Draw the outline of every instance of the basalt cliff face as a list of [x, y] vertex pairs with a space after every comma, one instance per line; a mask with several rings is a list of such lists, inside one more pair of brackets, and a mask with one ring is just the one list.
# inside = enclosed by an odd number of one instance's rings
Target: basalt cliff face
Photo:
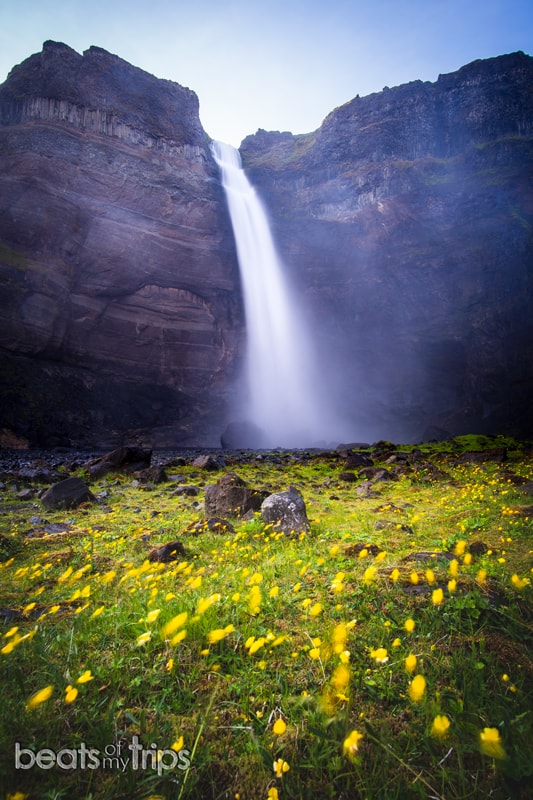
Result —
[[[199, 120], [197, 95], [177, 84], [157, 79], [94, 46], [81, 56], [65, 45], [52, 42], [13, 70], [0, 89], [0, 426], [35, 445], [67, 443], [94, 445], [137, 440], [158, 446], [213, 445], [230, 417], [231, 395], [243, 350], [245, 333], [235, 247], [219, 175]], [[532, 272], [533, 268], [533, 59], [519, 53], [469, 65], [432, 83], [417, 82], [353, 100], [330, 114], [316, 132], [301, 136], [260, 131], [241, 144], [243, 163], [267, 205], [280, 253], [317, 335], [325, 380], [338, 397], [339, 411], [351, 421], [354, 438], [416, 439], [440, 431], [532, 434], [531, 411], [533, 380]]]
[[0, 90], [0, 319], [1, 425], [36, 444], [69, 442], [93, 444], [136, 438], [160, 445], [205, 444], [217, 439], [225, 412], [225, 398], [243, 330], [234, 244], [218, 173], [198, 116], [198, 97], [190, 90], [152, 76], [97, 47], [80, 55], [63, 44], [46, 42], [42, 51], [14, 69]]
[[382, 436], [398, 440], [449, 433], [484, 432], [533, 433], [531, 400], [533, 392], [533, 58], [517, 53], [471, 64], [432, 83], [415, 82], [352, 101], [332, 112], [316, 132], [301, 136], [260, 131], [244, 140], [241, 147], [242, 162], [265, 200], [282, 255], [297, 284], [320, 341], [324, 369], [331, 365], [331, 390], [340, 389], [346, 413], [351, 414], [360, 436]]

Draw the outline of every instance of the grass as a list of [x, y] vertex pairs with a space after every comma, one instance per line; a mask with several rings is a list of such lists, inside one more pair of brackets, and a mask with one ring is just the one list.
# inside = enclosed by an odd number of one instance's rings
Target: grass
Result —
[[[46, 513], [46, 522], [70, 522], [66, 534], [27, 537], [29, 516], [44, 513], [37, 500], [19, 501], [7, 487], [4, 497], [0, 545], [0, 671], [3, 701], [0, 711], [0, 798], [145, 798], [246, 799], [332, 798], [403, 800], [411, 798], [526, 800], [533, 772], [531, 538], [533, 523], [519, 482], [532, 479], [531, 447], [510, 441], [507, 462], [460, 460], [465, 447], [494, 445], [494, 441], [463, 439], [422, 448], [425, 452], [397, 470], [396, 480], [375, 484], [376, 497], [358, 497], [354, 484], [338, 480], [344, 462], [337, 453], [284, 454], [226, 462], [253, 487], [275, 492], [295, 485], [303, 493], [312, 527], [308, 534], [289, 538], [264, 525], [258, 514], [247, 520], [234, 519], [235, 533], [189, 534], [185, 529], [204, 515], [196, 498], [174, 496], [175, 481], [148, 487], [133, 482], [131, 476], [112, 474], [90, 485], [100, 500], [72, 511]], [[169, 564], [150, 563], [146, 557], [153, 545], [179, 538], [185, 545], [187, 556]], [[186, 465], [167, 469], [200, 488], [219, 477]]]

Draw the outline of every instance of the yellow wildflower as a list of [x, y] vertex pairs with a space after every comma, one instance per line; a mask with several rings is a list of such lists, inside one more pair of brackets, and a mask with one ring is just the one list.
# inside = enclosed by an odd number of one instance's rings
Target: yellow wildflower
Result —
[[461, 540], [456, 543], [454, 550], [454, 554], [457, 556], [462, 556], [465, 552], [467, 542], [465, 540]]
[[410, 618], [405, 621], [404, 626], [405, 630], [409, 633], [413, 631], [415, 627], [415, 623], [413, 619]]
[[431, 585], [436, 582], [434, 581], [436, 580], [435, 575], [432, 569], [428, 568], [425, 573], [425, 576], [427, 581], [429, 585]]
[[393, 569], [390, 575], [390, 577], [393, 582], [397, 582], [399, 580], [400, 576], [400, 571], [396, 568], [394, 569]]
[[415, 585], [419, 583], [419, 577], [417, 573], [418, 572], [413, 571], [410, 575], [410, 582], [414, 585]]
[[35, 708], [48, 700], [52, 696], [53, 692], [53, 686], [49, 685], [38, 691], [32, 695], [29, 699], [26, 704], [26, 710], [31, 710]]
[[449, 732], [450, 722], [447, 716], [443, 715], [437, 715], [434, 719], [432, 724], [431, 731], [431, 735], [438, 738], [442, 738], [446, 737]]
[[80, 676], [77, 680], [78, 685], [79, 684], [83, 684], [88, 682], [94, 679], [94, 675], [93, 677], [90, 669], [86, 669]]
[[65, 690], [65, 702], [68, 704], [72, 703], [76, 698], [78, 694], [78, 688], [68, 685]]
[[274, 586], [270, 589], [269, 593], [269, 597], [274, 598], [278, 596], [279, 594], [279, 588], [278, 586]]
[[370, 657], [376, 660], [376, 662], [382, 664], [388, 662], [388, 656], [386, 648], [380, 647], [382, 648], [372, 649], [370, 653]]
[[137, 646], [141, 646], [145, 644], [150, 640], [152, 635], [151, 631], [147, 631], [142, 634], [138, 636], [136, 642]]
[[319, 616], [323, 609], [322, 604], [318, 602], [314, 604], [311, 606], [309, 613], [311, 617], [315, 617]]
[[447, 587], [449, 592], [452, 593], [456, 591], [457, 586], [457, 582], [454, 577], [448, 581]]
[[318, 660], [319, 659], [321, 654], [320, 647], [316, 647], [309, 650], [309, 657], [314, 660]]
[[410, 697], [413, 702], [419, 702], [422, 698], [425, 692], [426, 684], [425, 678], [420, 674], [419, 674], [414, 677], [409, 686], [408, 692]]
[[522, 590], [525, 586], [529, 584], [529, 579], [525, 578], [520, 578], [516, 573], [511, 576], [511, 582], [514, 588], [518, 590]]
[[409, 654], [406, 658], [404, 663], [406, 671], [412, 674], [416, 668], [417, 662], [417, 657], [413, 654]]
[[274, 734], [278, 735], [282, 735], [286, 732], [287, 726], [285, 722], [282, 718], [278, 718], [274, 724], [272, 729]]
[[182, 612], [174, 617], [170, 620], [162, 627], [161, 632], [161, 636], [164, 638], [171, 636], [180, 628], [183, 626], [186, 621], [188, 616], [188, 612]]
[[219, 642], [235, 629], [233, 624], [229, 624], [229, 625], [222, 629], [215, 629], [209, 632], [208, 637], [209, 643], [212, 644]]
[[357, 754], [359, 747], [359, 743], [363, 736], [364, 735], [353, 729], [348, 736], [345, 739], [343, 743], [343, 751], [349, 758], [353, 758]]
[[276, 777], [282, 777], [284, 773], [288, 772], [290, 768], [289, 764], [281, 758], [279, 758], [273, 762], [273, 767]]
[[278, 789], [275, 787], [271, 787], [268, 789], [267, 800], [279, 800], [279, 796]]
[[485, 727], [480, 734], [480, 749], [483, 754], [495, 759], [501, 759], [505, 758], [505, 751], [504, 751], [499, 732], [496, 728]]
[[179, 738], [171, 745], [171, 749], [177, 752], [181, 751], [183, 749], [184, 745], [184, 738], [183, 736], [179, 736]]
[[444, 594], [442, 588], [438, 588], [432, 591], [432, 601], [434, 605], [439, 605], [443, 602], [444, 598]]
[[370, 566], [365, 569], [363, 576], [363, 582], [366, 586], [370, 584], [376, 579], [377, 570], [375, 566]]

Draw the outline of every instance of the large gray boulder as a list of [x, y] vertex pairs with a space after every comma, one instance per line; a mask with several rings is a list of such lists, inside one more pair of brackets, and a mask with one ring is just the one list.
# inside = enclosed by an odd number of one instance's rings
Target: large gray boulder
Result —
[[261, 506], [261, 514], [264, 522], [272, 524], [273, 530], [282, 532], [288, 535], [300, 533], [309, 531], [309, 521], [307, 517], [305, 502], [301, 494], [295, 487], [291, 486], [286, 492], [269, 495], [263, 502]]

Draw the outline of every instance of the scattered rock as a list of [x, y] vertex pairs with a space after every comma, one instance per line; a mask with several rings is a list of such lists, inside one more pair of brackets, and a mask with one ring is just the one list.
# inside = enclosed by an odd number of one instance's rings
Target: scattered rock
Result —
[[378, 555], [383, 549], [374, 544], [370, 544], [356, 543], [357, 544], [350, 545], [344, 548], [344, 555], [351, 557], [357, 556], [358, 557], [363, 550], [367, 550], [369, 554], [374, 557]]
[[488, 546], [484, 542], [480, 541], [475, 541], [469, 545], [469, 552], [473, 555], [479, 556], [485, 554], [488, 550]]
[[215, 533], [235, 533], [235, 528], [228, 520], [217, 517], [212, 517], [207, 519], [201, 520], [191, 524], [187, 527], [186, 531], [194, 535], [198, 535], [204, 533], [208, 530]]
[[210, 484], [205, 487], [205, 512], [207, 517], [216, 516], [220, 517], [231, 516], [241, 517], [249, 511], [258, 511], [267, 493], [251, 490], [242, 479], [233, 473], [227, 473], [220, 478], [216, 484]]
[[341, 481], [350, 482], [354, 482], [358, 479], [354, 472], [348, 471], [344, 471], [339, 474], [339, 480]]
[[301, 494], [296, 488], [292, 486], [285, 492], [269, 495], [261, 505], [261, 512], [262, 518], [265, 523], [271, 523], [274, 531], [281, 531], [287, 535], [309, 531], [309, 521], [307, 517], [305, 502]]
[[395, 529], [400, 530], [407, 533], [413, 534], [414, 532], [412, 528], [408, 524], [403, 524], [397, 521], [387, 520], [380, 520], [375, 523], [374, 527], [376, 530]]
[[74, 508], [85, 502], [92, 502], [96, 499], [87, 486], [78, 477], [70, 477], [51, 486], [40, 498], [44, 506], [48, 509]]
[[366, 466], [373, 466], [373, 461], [368, 455], [360, 453], [348, 453], [344, 466], [345, 470], [350, 470], [361, 467]]
[[91, 478], [96, 479], [102, 477], [111, 471], [129, 471], [133, 472], [148, 468], [150, 466], [152, 451], [136, 447], [131, 447], [125, 446], [116, 449], [105, 455], [96, 459], [91, 460], [85, 464], [89, 471]]
[[375, 497], [379, 496], [379, 492], [374, 491], [373, 488], [374, 485], [372, 481], [366, 480], [368, 481], [364, 481], [356, 487], [356, 494], [359, 496], [364, 498], [369, 497]]
[[381, 467], [367, 467], [359, 471], [361, 475], [366, 478], [375, 482], [391, 481], [396, 480], [396, 476], [391, 472], [385, 468]]
[[507, 459], [507, 448], [492, 448], [481, 451], [468, 451], [462, 454], [459, 458], [459, 463], [482, 463], [490, 461], [496, 463], [504, 463]]
[[388, 502], [370, 510], [374, 513], [391, 512], [398, 513], [402, 514], [405, 513], [404, 508], [397, 506], [393, 502]]
[[217, 460], [211, 456], [207, 455], [201, 455], [194, 459], [192, 463], [194, 467], [208, 471], [218, 471], [225, 466], [224, 462]]
[[171, 496], [187, 496], [191, 497], [200, 494], [200, 488], [196, 486], [192, 485], [183, 485], [178, 487], [172, 491]]
[[179, 541], [175, 541], [157, 546], [148, 554], [148, 560], [151, 562], [160, 562], [167, 563], [171, 561], [174, 561], [181, 557], [186, 557], [186, 553], [183, 544]]
[[28, 532], [27, 535], [31, 537], [37, 537], [45, 535], [51, 535], [63, 533], [70, 531], [72, 527], [68, 522], [60, 522], [58, 523], [51, 523], [40, 526]]
[[143, 483], [148, 484], [156, 484], [168, 482], [168, 478], [165, 469], [161, 466], [155, 465], [147, 468], [136, 473], [137, 479]]

